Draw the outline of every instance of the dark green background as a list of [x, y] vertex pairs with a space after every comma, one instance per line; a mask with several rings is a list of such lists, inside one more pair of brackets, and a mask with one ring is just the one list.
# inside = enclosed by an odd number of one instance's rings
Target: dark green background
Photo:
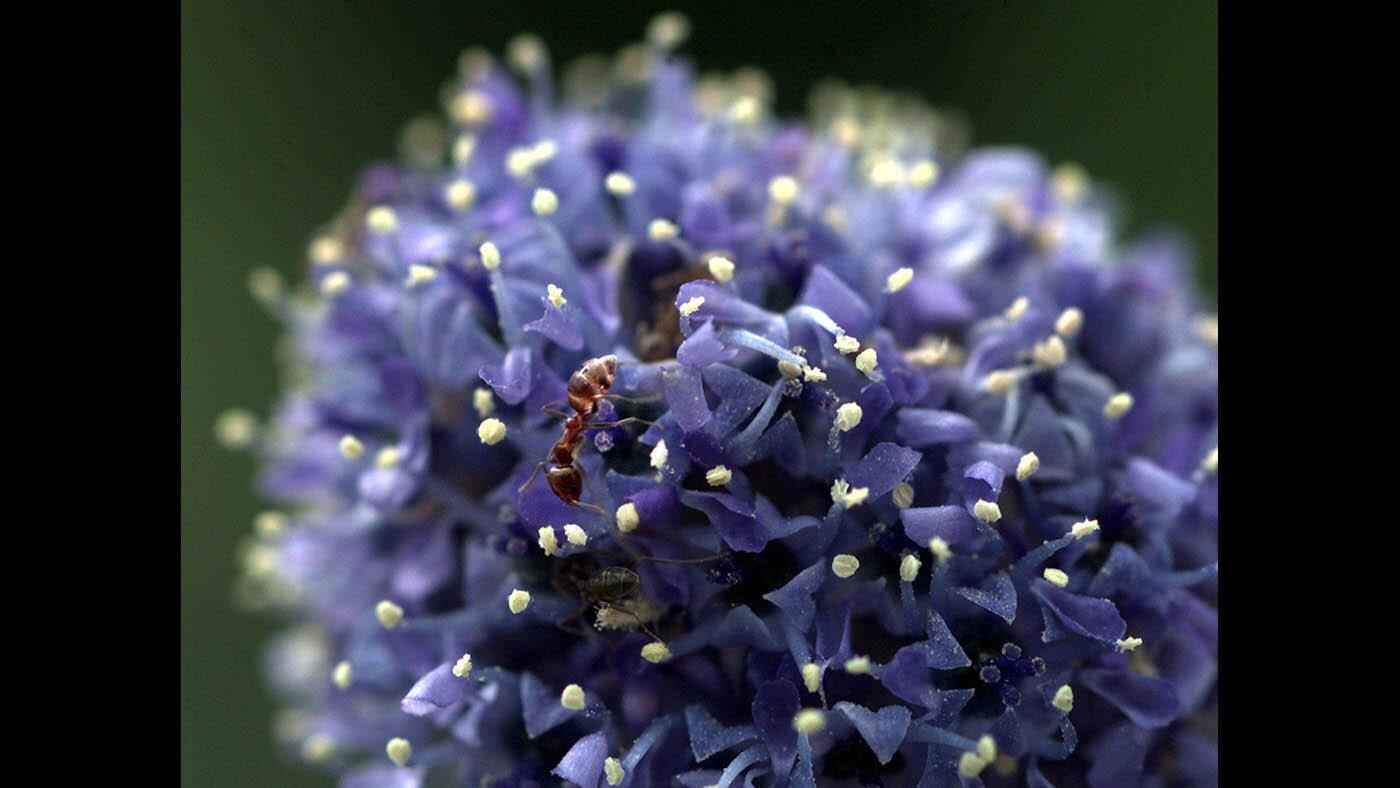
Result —
[[[229, 606], [236, 543], [260, 507], [251, 492], [252, 462], [214, 446], [210, 424], [222, 409], [239, 404], [265, 414], [276, 390], [272, 350], [275, 328], [245, 293], [246, 271], [267, 264], [295, 277], [310, 232], [337, 210], [358, 167], [393, 153], [402, 122], [435, 106], [437, 91], [465, 46], [479, 43], [499, 52], [511, 34], [527, 30], [541, 34], [559, 63], [586, 51], [610, 52], [639, 37], [652, 10], [608, 3], [438, 2], [276, 2], [185, 0], [182, 13], [181, 428], [181, 782], [194, 786], [318, 785], [329, 781], [277, 760], [267, 727], [273, 708], [259, 683], [258, 647], [275, 629], [274, 621], [238, 614]], [[758, 64], [774, 77], [780, 110], [802, 112], [808, 86], [824, 75], [918, 92], [933, 104], [962, 108], [971, 120], [974, 143], [1018, 142], [1040, 150], [1053, 162], [1073, 160], [1119, 188], [1129, 207], [1129, 229], [1170, 223], [1188, 231], [1201, 249], [1203, 281], [1213, 286], [1217, 251], [1217, 14], [1215, 3], [999, 3], [962, 1], [840, 4], [710, 3], [690, 12], [695, 31], [685, 49], [708, 70]]]

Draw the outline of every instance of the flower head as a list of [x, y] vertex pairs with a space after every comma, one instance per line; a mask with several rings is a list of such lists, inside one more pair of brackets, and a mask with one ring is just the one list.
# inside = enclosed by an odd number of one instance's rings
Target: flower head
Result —
[[684, 19], [667, 15], [583, 95], [555, 97], [544, 43], [528, 36], [510, 44], [509, 67], [475, 52], [447, 99], [452, 158], [436, 167], [379, 165], [364, 173], [347, 213], [314, 242], [306, 298], [260, 277], [255, 291], [288, 321], [297, 376], [266, 426], [237, 411], [217, 427], [225, 442], [260, 454], [265, 494], [279, 503], [244, 553], [246, 597], [307, 623], [272, 648], [272, 679], [299, 717], [294, 752], [360, 780], [608, 784], [824, 784], [852, 764], [883, 785], [955, 784], [960, 776], [1077, 784], [1172, 767], [1177, 778], [1213, 775], [1216, 653], [1217, 319], [1198, 312], [1179, 245], [1166, 238], [1119, 246], [1094, 182], [1018, 149], [955, 150], [934, 113], [873, 93], [831, 88], [807, 125], [773, 120], [766, 83], [755, 71], [700, 79], [672, 50], [686, 38]]

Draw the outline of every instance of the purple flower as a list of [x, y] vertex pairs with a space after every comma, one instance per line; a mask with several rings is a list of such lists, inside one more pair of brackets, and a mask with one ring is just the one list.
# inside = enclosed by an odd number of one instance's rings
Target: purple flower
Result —
[[1072, 167], [1049, 168], [1025, 150], [952, 150], [934, 113], [852, 90], [825, 92], [809, 124], [770, 118], [765, 86], [750, 73], [700, 80], [671, 52], [685, 24], [666, 15], [603, 76], [574, 80], [559, 100], [539, 41], [518, 39], [510, 49], [517, 76], [485, 55], [469, 55], [448, 101], [451, 149], [445, 164], [382, 164], [366, 172], [350, 205], [313, 243], [306, 292], [256, 288], [286, 325], [293, 364], [286, 397], [266, 429], [239, 414], [219, 427], [229, 442], [251, 445], [263, 460], [262, 490], [282, 508], [260, 518], [241, 591], [298, 623], [268, 654], [273, 682], [290, 708], [278, 730], [303, 757], [342, 774], [345, 785], [415, 786], [438, 779], [474, 785], [747, 785], [1212, 784], [1216, 770], [1217, 340], [1215, 317], [1199, 314], [1181, 244], [1163, 238], [1119, 248], [1097, 188]]

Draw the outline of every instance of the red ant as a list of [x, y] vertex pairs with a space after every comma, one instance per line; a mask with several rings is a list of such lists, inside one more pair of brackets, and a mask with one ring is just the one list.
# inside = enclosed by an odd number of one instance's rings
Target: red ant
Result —
[[606, 516], [601, 507], [580, 501], [583, 485], [583, 468], [577, 464], [577, 456], [583, 445], [583, 434], [586, 430], [609, 428], [631, 423], [652, 424], [635, 416], [611, 422], [592, 422], [600, 402], [605, 399], [627, 399], [608, 393], [615, 379], [618, 358], [611, 354], [586, 360], [571, 376], [567, 385], [567, 404], [574, 410], [571, 414], [547, 406], [543, 409], [550, 415], [566, 419], [562, 436], [550, 451], [546, 460], [539, 463], [530, 477], [517, 491], [522, 494], [535, 479], [541, 469], [551, 465], [546, 471], [546, 477], [551, 489], [558, 498], [568, 504], [590, 509]]

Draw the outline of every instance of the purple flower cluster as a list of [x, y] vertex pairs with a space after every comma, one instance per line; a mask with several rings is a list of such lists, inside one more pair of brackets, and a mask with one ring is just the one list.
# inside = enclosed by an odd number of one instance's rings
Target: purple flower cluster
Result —
[[[672, 51], [685, 25], [668, 15], [653, 25], [647, 44], [571, 68], [556, 100], [547, 53], [534, 38], [516, 40], [506, 66], [470, 52], [445, 100], [451, 126], [416, 125], [406, 161], [367, 170], [346, 210], [311, 245], [309, 287], [288, 293], [263, 274], [253, 284], [287, 327], [288, 391], [266, 428], [228, 418], [224, 436], [252, 445], [266, 465], [261, 489], [281, 507], [260, 517], [241, 589], [248, 601], [287, 610], [300, 624], [269, 650], [270, 677], [289, 704], [277, 727], [289, 748], [355, 786], [479, 785], [682, 786], [1214, 785], [1217, 765], [1217, 331], [1215, 317], [1199, 313], [1182, 247], [1166, 237], [1118, 247], [1101, 192], [1072, 166], [1050, 169], [1021, 149], [960, 151], [956, 128], [928, 110], [873, 92], [825, 88], [807, 125], [771, 119], [767, 84], [757, 71], [698, 78]], [[565, 466], [581, 472], [579, 502], [555, 494], [548, 472]], [[589, 358], [617, 356], [610, 375], [568, 383]], [[577, 441], [560, 443], [566, 415], [582, 421]]]

